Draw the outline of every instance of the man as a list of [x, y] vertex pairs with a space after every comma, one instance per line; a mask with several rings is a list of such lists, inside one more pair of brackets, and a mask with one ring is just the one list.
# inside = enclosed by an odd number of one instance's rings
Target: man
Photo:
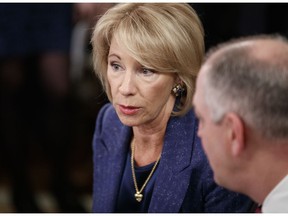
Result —
[[273, 213], [288, 213], [288, 41], [282, 37], [265, 35], [239, 39], [223, 44], [212, 50], [207, 54], [206, 60], [201, 69], [197, 81], [195, 95], [193, 101], [196, 114], [199, 119], [199, 128], [198, 135], [202, 140], [203, 146], [214, 172], [214, 179], [220, 185], [229, 189], [248, 195], [262, 206], [262, 212]]

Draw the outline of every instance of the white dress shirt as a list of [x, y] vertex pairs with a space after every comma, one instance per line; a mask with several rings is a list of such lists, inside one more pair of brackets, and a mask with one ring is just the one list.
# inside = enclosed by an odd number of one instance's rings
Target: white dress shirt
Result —
[[288, 213], [288, 175], [285, 176], [274, 188], [268, 195], [265, 199], [262, 206], [262, 212], [265, 213]]

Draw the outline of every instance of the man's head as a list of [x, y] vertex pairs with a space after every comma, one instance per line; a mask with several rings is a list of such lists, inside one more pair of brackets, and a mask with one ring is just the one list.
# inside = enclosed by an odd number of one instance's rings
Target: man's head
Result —
[[[258, 172], [252, 169], [258, 168], [263, 159], [270, 159], [267, 149], [274, 151], [276, 147], [274, 143], [287, 143], [288, 137], [288, 44], [286, 40], [279, 36], [253, 36], [255, 37], [244, 38], [228, 42], [213, 49], [208, 53], [197, 80], [196, 91], [193, 101], [196, 113], [199, 118], [199, 130], [198, 134], [202, 140], [203, 146], [215, 174], [215, 179], [217, 183], [231, 189], [241, 192], [246, 192], [249, 188], [246, 183], [251, 182], [253, 178]], [[262, 152], [265, 146], [266, 150]], [[288, 149], [286, 144], [285, 148]]]

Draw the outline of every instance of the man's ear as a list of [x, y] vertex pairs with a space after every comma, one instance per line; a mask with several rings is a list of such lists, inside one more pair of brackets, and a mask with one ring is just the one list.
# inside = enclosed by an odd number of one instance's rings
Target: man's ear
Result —
[[245, 148], [245, 132], [244, 123], [242, 119], [235, 113], [230, 112], [225, 115], [225, 126], [227, 127], [228, 131], [227, 137], [231, 146], [230, 145], [231, 153], [232, 155], [237, 157], [238, 156], [242, 153]]

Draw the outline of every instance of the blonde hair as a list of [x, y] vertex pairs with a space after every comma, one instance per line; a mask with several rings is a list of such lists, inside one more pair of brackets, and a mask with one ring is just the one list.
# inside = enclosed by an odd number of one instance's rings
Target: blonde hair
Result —
[[184, 85], [186, 92], [181, 98], [181, 102], [175, 115], [181, 115], [187, 112], [191, 107], [191, 101], [194, 93], [196, 77], [200, 68], [205, 50], [204, 45], [204, 31], [200, 20], [195, 11], [188, 4], [178, 3], [129, 3], [125, 4], [118, 4], [106, 12], [98, 21], [93, 32], [91, 41], [93, 49], [93, 60], [95, 72], [98, 76], [104, 88], [109, 99], [111, 100], [111, 95], [109, 83], [107, 81], [107, 58], [109, 51], [112, 37], [128, 50], [129, 54], [142, 65], [159, 72], [172, 73], [177, 73]]

